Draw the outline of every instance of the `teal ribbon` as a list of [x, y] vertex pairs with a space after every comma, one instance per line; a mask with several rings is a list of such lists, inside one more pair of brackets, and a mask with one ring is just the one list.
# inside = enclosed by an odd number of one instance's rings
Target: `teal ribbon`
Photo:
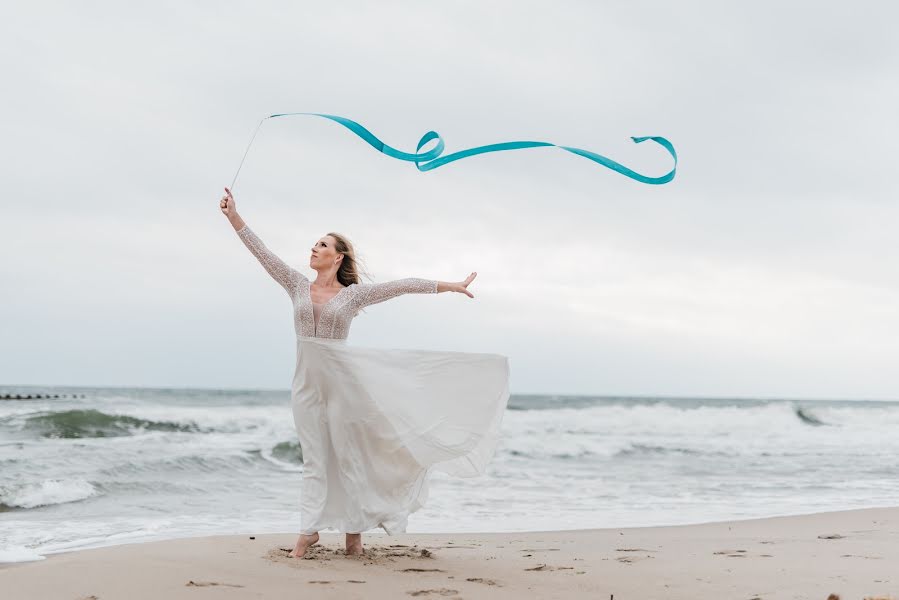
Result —
[[[636, 144], [649, 140], [655, 142], [666, 149], [674, 161], [672, 169], [665, 175], [658, 177], [649, 177], [636, 172], [613, 160], [593, 152], [577, 148], [536, 141], [518, 141], [498, 143], [475, 147], [442, 156], [445, 145], [440, 135], [433, 131], [426, 132], [419, 141], [415, 153], [403, 152], [386, 144], [362, 125], [347, 118], [329, 114], [302, 112], [272, 114], [262, 119], [254, 132], [231, 186], [232, 191], [238, 174], [260, 127], [265, 120], [274, 118], [301, 115], [323, 117], [344, 126], [381, 153], [396, 159], [415, 163], [419, 171], [429, 171], [449, 163], [468, 157], [486, 153], [540, 147], [555, 147], [583, 157], [622, 174], [641, 183], [654, 184], [663, 184], [673, 180], [677, 165], [677, 156], [673, 145], [665, 138], [656, 136], [630, 137]], [[426, 151], [422, 151], [423, 146], [436, 139], [434, 147]]]

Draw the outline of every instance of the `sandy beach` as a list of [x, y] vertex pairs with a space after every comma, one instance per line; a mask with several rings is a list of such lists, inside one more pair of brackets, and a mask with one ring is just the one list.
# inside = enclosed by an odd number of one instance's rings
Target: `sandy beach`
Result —
[[343, 535], [325, 533], [303, 560], [288, 558], [296, 537], [294, 533], [200, 537], [114, 546], [56, 554], [37, 562], [5, 564], [0, 569], [0, 589], [7, 600], [69, 599], [250, 598], [302, 597], [325, 598], [504, 598], [691, 599], [825, 599], [836, 593], [842, 599], [899, 598], [899, 508], [879, 508], [681, 526], [518, 533], [365, 535], [366, 557], [348, 557], [342, 554]]

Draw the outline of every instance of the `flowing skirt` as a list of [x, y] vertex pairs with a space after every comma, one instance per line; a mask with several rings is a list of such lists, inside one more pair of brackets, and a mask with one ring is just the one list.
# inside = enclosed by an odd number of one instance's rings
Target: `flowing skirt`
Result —
[[361, 347], [346, 344], [344, 340], [299, 336], [291, 398], [293, 415], [303, 455], [301, 507], [301, 533], [309, 534], [330, 528], [345, 533], [360, 533], [380, 526], [390, 535], [405, 532], [409, 515], [423, 506], [428, 496], [428, 478], [433, 469], [455, 476], [472, 477], [483, 475], [498, 443], [501, 423], [509, 398], [509, 358], [496, 354]]

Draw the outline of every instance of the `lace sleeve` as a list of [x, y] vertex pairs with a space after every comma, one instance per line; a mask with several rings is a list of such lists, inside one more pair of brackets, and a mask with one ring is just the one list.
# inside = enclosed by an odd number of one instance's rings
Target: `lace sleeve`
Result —
[[437, 281], [420, 278], [405, 278], [386, 282], [371, 284], [357, 284], [357, 308], [375, 304], [406, 293], [437, 293]]
[[266, 247], [262, 240], [246, 225], [236, 232], [240, 238], [250, 251], [259, 261], [265, 269], [289, 294], [294, 295], [299, 284], [307, 280], [305, 276], [288, 265]]

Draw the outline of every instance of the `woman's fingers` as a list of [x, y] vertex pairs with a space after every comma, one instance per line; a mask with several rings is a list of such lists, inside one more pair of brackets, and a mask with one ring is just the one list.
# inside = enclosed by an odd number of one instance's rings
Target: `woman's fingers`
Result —
[[466, 287], [473, 281], [477, 274], [476, 272], [472, 272], [461, 285], [461, 291], [471, 298], [475, 297]]

